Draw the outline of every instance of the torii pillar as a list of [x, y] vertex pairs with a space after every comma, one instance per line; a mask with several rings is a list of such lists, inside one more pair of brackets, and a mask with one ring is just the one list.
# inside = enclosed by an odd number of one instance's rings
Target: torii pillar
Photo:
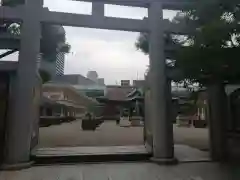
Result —
[[150, 81], [151, 103], [151, 116], [153, 136], [153, 156], [152, 160], [158, 163], [165, 164], [171, 164], [176, 162], [176, 159], [174, 157], [173, 128], [172, 123], [170, 112], [168, 108], [171, 108], [170, 104], [171, 102], [170, 94], [171, 88], [169, 88], [169, 82], [167, 79], [166, 66], [164, 52], [164, 38], [163, 15], [163, 11], [162, 7], [161, 2], [154, 1], [156, 2], [151, 2], [148, 11], [148, 17], [149, 25], [148, 23], [150, 34], [149, 42], [150, 74]]
[[31, 165], [30, 160], [31, 142], [33, 130], [33, 126], [34, 118], [36, 118], [34, 114], [35, 110], [34, 101], [35, 92], [34, 89], [36, 85], [37, 63], [37, 57], [39, 54], [40, 47], [41, 29], [40, 19], [39, 15], [42, 13], [40, 11], [43, 3], [42, 0], [25, 0], [23, 15], [23, 22], [21, 32], [21, 45], [19, 53], [19, 59], [17, 71], [16, 86], [14, 89], [14, 95], [12, 103], [10, 115], [9, 119], [7, 123], [7, 135], [6, 141], [5, 156], [3, 168], [11, 169], [12, 168], [23, 168], [27, 167]]

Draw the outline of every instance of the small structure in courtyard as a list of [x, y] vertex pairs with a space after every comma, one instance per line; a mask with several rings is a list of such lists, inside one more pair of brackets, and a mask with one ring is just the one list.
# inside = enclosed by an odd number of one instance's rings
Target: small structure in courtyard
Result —
[[[125, 95], [127, 96], [120, 98], [122, 99], [113, 99], [106, 97], [100, 97], [96, 99], [99, 101], [102, 105], [103, 103], [103, 119], [108, 118], [109, 118], [109, 112], [110, 114], [114, 113], [114, 116], [111, 117], [115, 118], [110, 120], [116, 120], [117, 124], [119, 124], [120, 119], [124, 116], [128, 118], [128, 119], [132, 124], [133, 126], [140, 125], [140, 122], [144, 121], [144, 98], [140, 90], [134, 89], [129, 93]], [[115, 111], [112, 110], [115, 109]]]

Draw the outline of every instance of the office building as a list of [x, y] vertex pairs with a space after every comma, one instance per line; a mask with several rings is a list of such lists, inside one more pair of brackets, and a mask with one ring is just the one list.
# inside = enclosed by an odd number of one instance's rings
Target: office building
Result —
[[[65, 44], [65, 37], [64, 37], [62, 42], [58, 42], [56, 52], [57, 53], [53, 54], [45, 55], [44, 57], [40, 55], [39, 58], [41, 58], [40, 67], [40, 69], [44, 70], [50, 74], [52, 78], [56, 76], [57, 75], [62, 75], [64, 74], [65, 58], [65, 53], [60, 51], [62, 43], [63, 44]], [[61, 26], [54, 25], [52, 26], [51, 27], [51, 32], [48, 33], [55, 35], [53, 36], [65, 36], [66, 33], [63, 27]]]
[[71, 85], [72, 86], [80, 92], [90, 97], [97, 97], [104, 96], [106, 91], [106, 87], [104, 84], [100, 84], [96, 82], [95, 82], [90, 79], [79, 74], [66, 74], [68, 75], [55, 76], [50, 83], [63, 84]]
[[64, 74], [65, 60], [65, 53], [62, 52], [58, 52], [56, 56], [56, 75], [63, 75]]

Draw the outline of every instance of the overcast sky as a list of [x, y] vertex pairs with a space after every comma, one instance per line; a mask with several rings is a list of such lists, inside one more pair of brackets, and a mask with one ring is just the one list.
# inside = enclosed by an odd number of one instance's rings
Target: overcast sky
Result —
[[[96, 70], [99, 76], [105, 78], [105, 82], [108, 84], [115, 84], [122, 79], [142, 79], [147, 66], [149, 62], [148, 57], [142, 53], [136, 50], [134, 44], [139, 34], [139, 33], [116, 31], [102, 30], [85, 28], [65, 27], [66, 32], [67, 42], [72, 46], [71, 53], [66, 56], [65, 71], [66, 75], [72, 73], [85, 75], [90, 70]], [[91, 14], [91, 3], [70, 1], [68, 0], [44, 0], [44, 6], [49, 7], [50, 10], [83, 14]], [[109, 16], [141, 19], [145, 16], [147, 16], [147, 9], [141, 8], [124, 7], [109, 5], [105, 6], [105, 15]], [[175, 13], [173, 12], [164, 12], [164, 18], [172, 18]]]
[[[121, 79], [127, 79], [131, 80], [136, 79], [143, 79], [145, 71], [149, 62], [148, 57], [141, 52], [136, 50], [134, 45], [139, 34], [140, 33], [117, 31], [113, 31], [85, 28], [65, 27], [67, 41], [71, 46], [71, 53], [66, 55], [65, 68], [65, 74], [81, 74], [85, 76], [89, 70], [94, 70], [98, 72], [99, 77], [105, 78], [105, 84], [114, 84], [119, 83]], [[66, 0], [44, 0], [44, 6], [49, 8], [50, 10], [55, 11], [67, 12], [83, 14], [91, 14], [91, 3], [81, 2]], [[105, 8], [105, 15], [108, 16], [128, 18], [141, 19], [147, 15], [147, 9], [141, 8], [126, 7], [111, 5], [107, 5]], [[164, 12], [164, 18], [173, 18], [176, 13], [172, 11]], [[12, 58], [9, 55], [7, 59]]]

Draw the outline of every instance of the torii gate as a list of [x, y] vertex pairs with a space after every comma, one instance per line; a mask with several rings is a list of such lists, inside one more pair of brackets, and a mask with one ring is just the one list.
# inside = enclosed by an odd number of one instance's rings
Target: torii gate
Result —
[[[11, 165], [24, 164], [29, 162], [32, 131], [33, 111], [33, 102], [34, 94], [33, 90], [35, 82], [34, 76], [37, 70], [36, 60], [39, 53], [41, 33], [41, 23], [47, 23], [79, 27], [84, 27], [104, 29], [143, 32], [148, 32], [150, 35], [150, 51], [149, 55], [150, 61], [150, 74], [151, 80], [150, 84], [151, 96], [151, 106], [153, 142], [153, 160], [160, 162], [170, 162], [174, 161], [173, 133], [172, 126], [172, 122], [169, 118], [167, 106], [168, 102], [167, 94], [168, 94], [166, 71], [165, 67], [164, 44], [163, 33], [166, 31], [177, 33], [181, 31], [180, 28], [173, 25], [167, 21], [163, 21], [163, 9], [179, 9], [187, 3], [192, 2], [191, 0], [84, 0], [92, 3], [92, 15], [85, 15], [57, 12], [50, 11], [43, 7], [43, 0], [25, 0], [25, 5], [14, 7], [0, 7], [0, 19], [10, 19], [19, 20], [23, 22], [21, 33], [21, 38], [18, 67], [17, 72], [17, 91], [15, 97], [15, 102], [13, 105], [12, 118], [9, 119], [10, 128], [7, 137], [6, 153], [5, 158], [5, 163]], [[148, 18], [141, 20], [107, 17], [104, 16], [104, 4], [112, 4], [148, 8]]]

